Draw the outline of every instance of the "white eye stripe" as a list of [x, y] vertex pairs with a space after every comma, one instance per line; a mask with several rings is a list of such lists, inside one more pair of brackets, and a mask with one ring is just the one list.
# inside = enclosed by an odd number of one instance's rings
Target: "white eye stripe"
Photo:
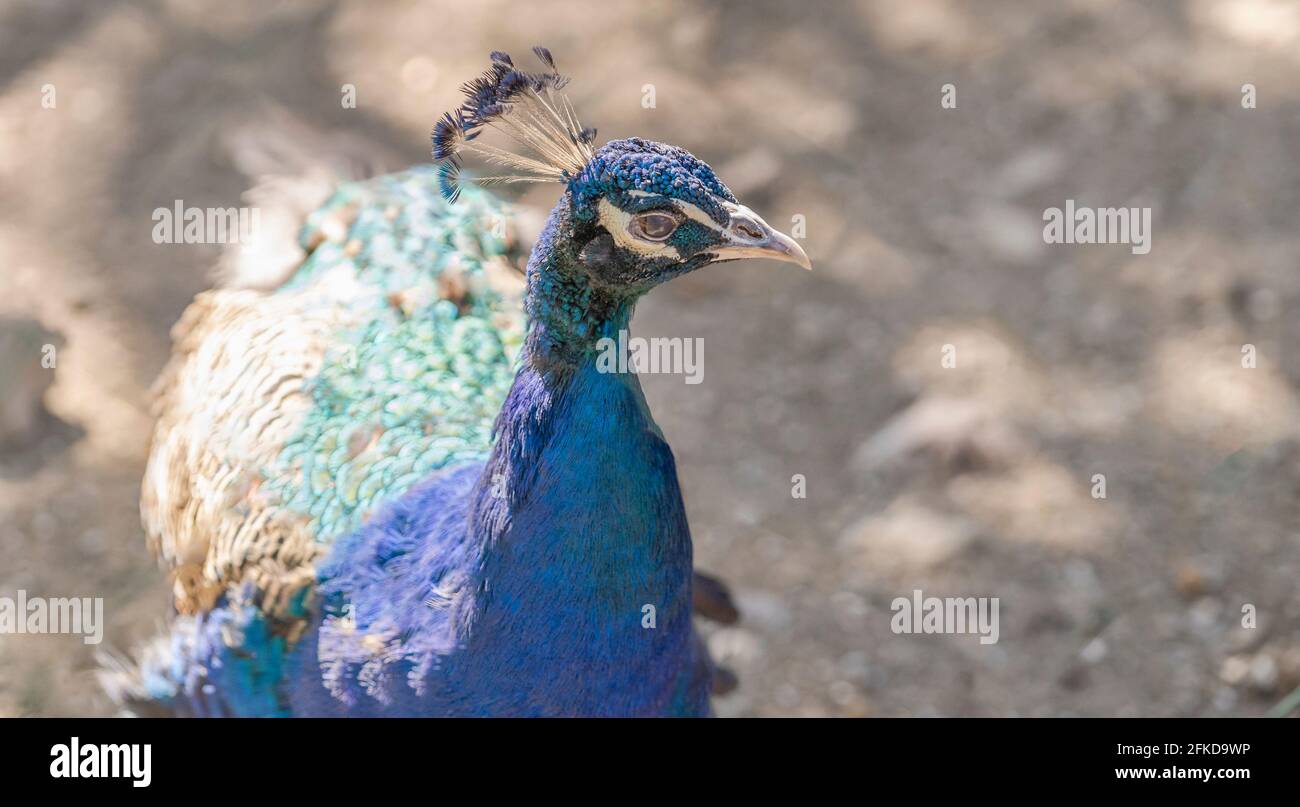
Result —
[[720, 231], [721, 229], [715, 220], [699, 207], [691, 203], [676, 199], [670, 199], [661, 195], [639, 190], [631, 190], [626, 192], [627, 196], [634, 198], [661, 197], [689, 218], [702, 224], [711, 230]]
[[679, 201], [678, 204], [680, 210], [691, 219], [700, 223], [711, 230], [718, 231], [722, 229], [715, 220], [699, 207], [693, 204]]

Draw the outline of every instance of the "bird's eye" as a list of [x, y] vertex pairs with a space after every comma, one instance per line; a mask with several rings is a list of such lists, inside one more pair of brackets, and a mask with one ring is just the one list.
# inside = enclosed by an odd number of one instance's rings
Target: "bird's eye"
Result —
[[633, 220], [631, 229], [634, 235], [645, 240], [656, 241], [662, 241], [671, 236], [678, 226], [678, 220], [674, 216], [661, 212], [648, 212], [637, 215]]

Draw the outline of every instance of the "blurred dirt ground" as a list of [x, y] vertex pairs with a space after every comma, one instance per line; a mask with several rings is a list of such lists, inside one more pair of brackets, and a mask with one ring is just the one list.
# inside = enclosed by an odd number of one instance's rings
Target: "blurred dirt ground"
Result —
[[[165, 587], [138, 530], [137, 493], [149, 427], [146, 390], [168, 353], [168, 330], [218, 258], [217, 247], [152, 244], [154, 207], [235, 205], [255, 178], [240, 144], [269, 142], [293, 127], [362, 145], [393, 167], [427, 160], [428, 128], [490, 51], [548, 44], [574, 79], [573, 100], [603, 139], [634, 134], [675, 142], [710, 162], [744, 202], [778, 227], [803, 214], [814, 274], [759, 263], [721, 266], [675, 282], [647, 298], [635, 323], [639, 333], [704, 337], [704, 383], [691, 387], [672, 375], [644, 379], [653, 410], [676, 451], [701, 566], [733, 581], [747, 617], [741, 626], [712, 633], [710, 646], [740, 674], [741, 688], [717, 707], [727, 715], [1258, 715], [1300, 684], [1300, 317], [1300, 4], [1267, 0], [976, 2], [917, 0], [844, 2], [332, 3], [11, 0], [0, 6], [0, 317], [25, 334], [3, 341], [7, 399], [39, 396], [49, 376], [30, 372], [36, 322], [64, 339], [44, 421], [29, 444], [0, 449], [0, 595], [104, 596], [109, 644], [122, 649], [154, 631], [165, 610]], [[92, 679], [93, 651], [74, 637], [0, 636], [0, 715], [108, 714], [110, 707]], [[1095, 207], [1150, 205], [1155, 223], [1151, 254], [1134, 256], [1125, 246], [1045, 246], [1041, 212], [1069, 199]], [[926, 595], [1000, 597], [1000, 642], [986, 647], [970, 636], [897, 636], [890, 631], [890, 601], [920, 588]], [[340, 85], [357, 86], [357, 109], [341, 108]], [[1255, 84], [1259, 107], [1242, 109], [1241, 86]], [[1258, 628], [1241, 628], [1242, 605], [1257, 608]], [[945, 83], [956, 86], [957, 108], [940, 108]], [[807, 499], [791, 497], [793, 475], [806, 477]], [[1256, 347], [1257, 367], [1240, 366], [1244, 344]], [[1094, 474], [1105, 474], [1107, 498], [1093, 499]], [[955, 347], [957, 367], [940, 367], [943, 345]], [[654, 84], [656, 108], [642, 108], [643, 85]], [[45, 84], [55, 88], [56, 108], [41, 108]], [[553, 187], [528, 198], [547, 206]]]

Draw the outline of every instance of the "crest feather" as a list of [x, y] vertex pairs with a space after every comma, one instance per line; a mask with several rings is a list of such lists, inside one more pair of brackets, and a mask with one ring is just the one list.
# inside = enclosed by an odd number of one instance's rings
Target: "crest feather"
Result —
[[[433, 130], [433, 158], [441, 163], [439, 174], [441, 192], [448, 201], [455, 201], [460, 191], [462, 155], [472, 154], [508, 173], [470, 179], [485, 184], [520, 182], [564, 182], [580, 172], [592, 158], [596, 129], [582, 126], [569, 98], [561, 92], [570, 80], [558, 72], [550, 50], [537, 45], [532, 50], [545, 69], [537, 73], [517, 69], [510, 55], [500, 51], [490, 53], [491, 68], [460, 87], [466, 99], [458, 108], [444, 114]], [[476, 138], [489, 128], [500, 130], [530, 154], [480, 143]]]

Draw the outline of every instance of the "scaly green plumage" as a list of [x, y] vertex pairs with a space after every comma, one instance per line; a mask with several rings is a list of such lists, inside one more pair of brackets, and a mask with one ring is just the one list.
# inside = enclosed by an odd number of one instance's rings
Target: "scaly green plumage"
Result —
[[[325, 222], [352, 208], [356, 212], [346, 239], [319, 244], [279, 294], [291, 294], [342, 270], [367, 289], [346, 302], [358, 311], [363, 325], [337, 334], [319, 376], [309, 383], [314, 405], [265, 475], [284, 506], [310, 516], [317, 540], [325, 542], [358, 526], [375, 505], [402, 493], [433, 471], [452, 464], [486, 458], [493, 421], [513, 379], [514, 361], [523, 340], [522, 316], [508, 308], [519, 304], [491, 286], [485, 264], [508, 252], [502, 232], [509, 209], [487, 193], [472, 188], [453, 207], [438, 196], [435, 171], [425, 168], [344, 185], [307, 221], [302, 236], [306, 248]], [[465, 289], [461, 300], [447, 299], [449, 286]]]

